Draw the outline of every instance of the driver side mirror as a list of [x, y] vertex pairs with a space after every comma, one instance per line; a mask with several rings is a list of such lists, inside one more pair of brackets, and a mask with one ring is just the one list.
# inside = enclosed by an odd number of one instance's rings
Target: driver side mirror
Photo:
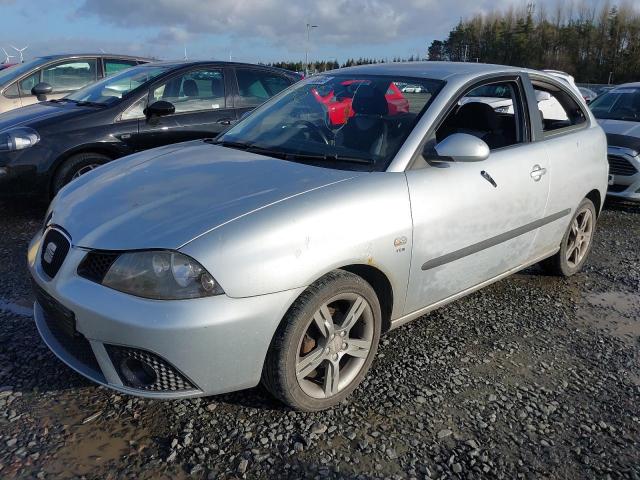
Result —
[[170, 115], [175, 113], [175, 106], [170, 102], [162, 100], [159, 100], [146, 107], [143, 112], [148, 121], [149, 120], [154, 117], [160, 117]]
[[52, 93], [53, 87], [49, 84], [45, 82], [40, 82], [34, 86], [31, 90], [31, 94], [37, 97], [37, 101], [47, 101], [47, 95]]
[[434, 160], [444, 161], [467, 162], [475, 162], [482, 161], [488, 158], [490, 154], [490, 148], [484, 141], [472, 135], [461, 133], [455, 133], [450, 135], [433, 147], [437, 155]]

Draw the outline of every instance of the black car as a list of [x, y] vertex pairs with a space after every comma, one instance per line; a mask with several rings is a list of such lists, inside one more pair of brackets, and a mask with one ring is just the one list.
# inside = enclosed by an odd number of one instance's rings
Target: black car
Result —
[[176, 142], [217, 136], [247, 112], [300, 79], [296, 73], [264, 66], [227, 62], [175, 62], [139, 65], [90, 85], [62, 99], [46, 101], [0, 115], [0, 196], [38, 194], [50, 198], [69, 181], [102, 164], [135, 152]]

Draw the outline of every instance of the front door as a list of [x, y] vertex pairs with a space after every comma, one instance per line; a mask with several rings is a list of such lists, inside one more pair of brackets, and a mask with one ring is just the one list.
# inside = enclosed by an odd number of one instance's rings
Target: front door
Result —
[[[412, 210], [414, 234], [412, 260], [405, 313], [411, 313], [477, 286], [529, 261], [536, 234], [544, 218], [549, 189], [547, 152], [541, 143], [531, 143], [523, 91], [519, 80], [494, 82], [496, 93], [482, 98], [472, 91], [459, 100], [451, 113], [434, 133], [434, 144], [454, 133], [467, 133], [483, 139], [492, 151], [486, 160], [472, 163], [436, 161], [406, 172]], [[510, 100], [512, 108], [496, 110], [490, 105], [499, 93], [501, 107]]]
[[178, 142], [201, 138], [214, 137], [226, 130], [236, 121], [236, 113], [229, 97], [225, 83], [225, 72], [219, 68], [203, 67], [181, 73], [152, 88], [149, 97], [149, 103], [162, 100], [172, 103], [175, 107], [175, 114], [160, 117], [140, 120], [139, 131], [136, 142], [138, 149], [146, 149]]

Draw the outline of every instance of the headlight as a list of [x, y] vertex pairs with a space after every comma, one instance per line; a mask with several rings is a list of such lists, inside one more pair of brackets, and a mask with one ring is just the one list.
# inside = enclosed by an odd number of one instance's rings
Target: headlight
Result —
[[198, 298], [223, 294], [224, 292], [216, 281], [199, 263], [187, 256], [177, 252], [165, 251], [141, 251], [122, 254], [112, 263], [101, 284], [119, 291], [146, 298], [172, 300]]
[[40, 140], [39, 134], [34, 130], [27, 127], [17, 128], [0, 134], [0, 151], [15, 151], [29, 148], [37, 144]]
[[509, 113], [510, 106], [502, 106], [502, 107], [498, 107], [493, 110], [497, 113]]

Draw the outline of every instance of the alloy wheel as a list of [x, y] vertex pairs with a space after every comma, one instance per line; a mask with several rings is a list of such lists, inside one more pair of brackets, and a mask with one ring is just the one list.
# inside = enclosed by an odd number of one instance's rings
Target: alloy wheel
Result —
[[80, 168], [75, 172], [74, 173], [71, 179], [72, 180], [74, 180], [78, 178], [84, 174], [100, 166], [100, 164], [96, 163], [94, 164], [89, 164], [84, 166]]
[[573, 268], [577, 267], [585, 257], [589, 249], [593, 234], [593, 230], [594, 224], [592, 211], [588, 208], [583, 208], [575, 217], [572, 222], [571, 229], [567, 238], [566, 257], [567, 264]]
[[322, 305], [311, 318], [301, 339], [298, 346], [296, 364], [296, 376], [301, 389], [308, 395], [314, 398], [328, 398], [334, 396], [349, 386], [363, 368], [373, 346], [374, 332], [374, 319], [371, 307], [364, 297], [355, 293], [345, 293], [333, 297]]

